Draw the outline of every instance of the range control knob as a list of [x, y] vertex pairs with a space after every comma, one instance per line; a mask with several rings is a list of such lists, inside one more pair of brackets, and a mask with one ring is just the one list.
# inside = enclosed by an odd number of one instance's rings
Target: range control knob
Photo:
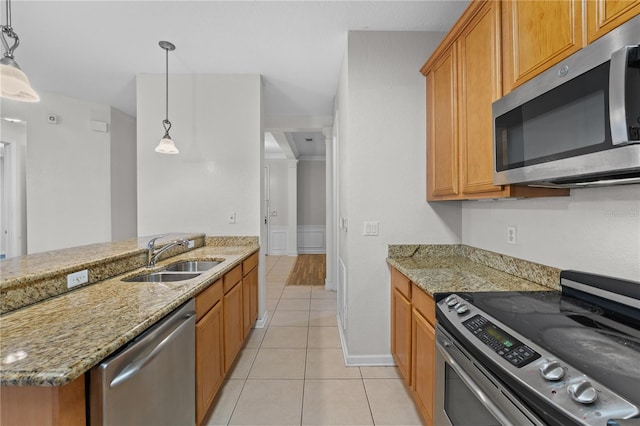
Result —
[[561, 364], [557, 361], [553, 360], [546, 363], [540, 368], [540, 372], [545, 379], [551, 381], [555, 381], [559, 380], [564, 376], [565, 372]]
[[456, 296], [454, 295], [449, 295], [445, 300], [445, 304], [446, 302], [447, 306], [452, 307], [458, 304], [458, 300]]
[[580, 382], [570, 385], [567, 389], [568, 392], [574, 400], [580, 403], [585, 404], [589, 404], [595, 402], [597, 399], [597, 392], [596, 390], [589, 381], [584, 380]]
[[458, 314], [458, 315], [462, 315], [461, 316], [467, 313], [469, 309], [467, 304], [465, 303], [458, 303], [454, 308]]

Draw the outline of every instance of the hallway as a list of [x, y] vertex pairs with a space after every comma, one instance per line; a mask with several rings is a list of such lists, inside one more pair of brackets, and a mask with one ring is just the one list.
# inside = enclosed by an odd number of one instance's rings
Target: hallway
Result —
[[229, 373], [217, 397], [207, 425], [422, 425], [419, 414], [411, 398], [409, 390], [394, 367], [345, 367], [336, 318], [336, 293], [327, 291], [321, 286], [285, 286], [287, 277], [296, 260], [294, 256], [266, 256], [266, 262], [268, 323], [266, 328], [253, 330], [235, 365]]

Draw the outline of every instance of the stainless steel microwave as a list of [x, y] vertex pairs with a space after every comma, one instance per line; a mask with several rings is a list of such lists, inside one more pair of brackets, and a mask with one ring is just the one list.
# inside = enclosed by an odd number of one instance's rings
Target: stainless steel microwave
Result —
[[629, 21], [493, 103], [494, 167], [494, 184], [521, 184], [549, 187], [576, 187], [634, 183], [640, 183], [640, 15]]

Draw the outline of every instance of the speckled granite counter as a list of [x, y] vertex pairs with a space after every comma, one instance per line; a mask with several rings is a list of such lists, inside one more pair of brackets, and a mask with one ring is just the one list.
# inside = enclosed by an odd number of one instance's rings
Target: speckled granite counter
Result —
[[213, 245], [220, 240], [213, 240], [212, 244], [160, 261], [154, 269], [160, 269], [179, 260], [225, 259], [223, 263], [193, 279], [174, 283], [157, 283], [123, 282], [121, 279], [144, 272], [139, 269], [51, 298], [4, 315], [0, 319], [0, 385], [60, 386], [74, 380], [124, 344], [137, 336], [164, 316], [207, 287], [259, 248], [256, 244], [233, 246]]
[[483, 250], [461, 245], [391, 245], [389, 249], [388, 263], [406, 276], [432, 297], [437, 293], [480, 291], [545, 291], [558, 288], [559, 270], [542, 265]]

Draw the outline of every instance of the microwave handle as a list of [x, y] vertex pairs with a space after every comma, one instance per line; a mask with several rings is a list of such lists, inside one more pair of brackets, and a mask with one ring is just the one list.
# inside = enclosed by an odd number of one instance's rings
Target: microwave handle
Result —
[[610, 62], [609, 85], [609, 109], [611, 136], [613, 145], [618, 145], [629, 141], [628, 129], [626, 113], [626, 90], [627, 60], [630, 52], [634, 49], [638, 49], [638, 46], [626, 46], [612, 53]]

